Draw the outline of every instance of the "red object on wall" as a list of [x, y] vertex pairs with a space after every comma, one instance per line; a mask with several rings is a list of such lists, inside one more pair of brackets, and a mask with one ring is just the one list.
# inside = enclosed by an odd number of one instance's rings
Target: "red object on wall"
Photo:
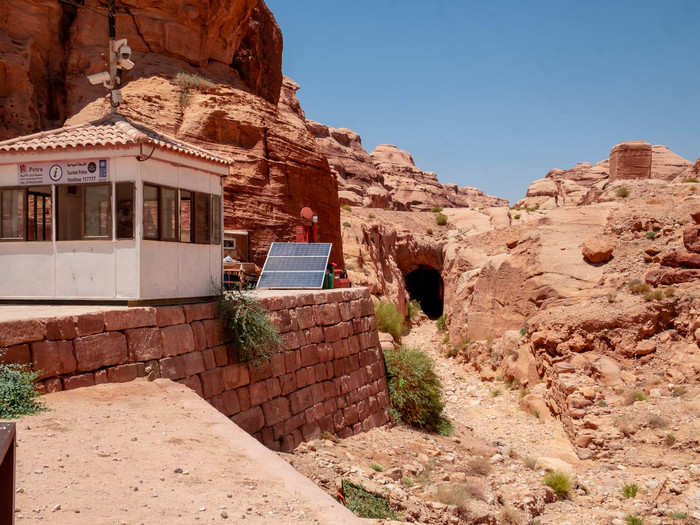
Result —
[[302, 220], [302, 224], [296, 227], [296, 242], [311, 243], [319, 242], [318, 227], [318, 218], [314, 210], [308, 207], [304, 207], [301, 211], [300, 216]]

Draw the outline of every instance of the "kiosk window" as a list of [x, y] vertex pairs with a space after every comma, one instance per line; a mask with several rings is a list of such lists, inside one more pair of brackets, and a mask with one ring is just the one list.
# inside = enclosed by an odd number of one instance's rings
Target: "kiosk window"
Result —
[[112, 229], [111, 194], [111, 184], [99, 184], [97, 185], [56, 185], [57, 199], [57, 240], [106, 239], [111, 239]]
[[24, 224], [25, 216], [25, 189], [4, 189], [0, 191], [0, 238], [8, 240], [13, 239], [21, 240], [25, 238]]
[[117, 215], [116, 219], [117, 235], [117, 239], [134, 239], [134, 184], [130, 182], [121, 182], [115, 184], [116, 192], [116, 201]]
[[189, 243], [193, 241], [192, 236], [192, 227], [194, 216], [192, 209], [193, 196], [192, 192], [185, 190], [180, 190], [180, 241], [183, 242]]
[[212, 221], [212, 244], [221, 244], [221, 197], [217, 195], [212, 195], [211, 197], [212, 207], [211, 205]]
[[143, 225], [144, 231], [143, 235], [144, 239], [158, 240], [160, 238], [158, 204], [158, 186], [144, 185], [143, 196]]
[[160, 213], [161, 235], [161, 240], [174, 241], [178, 240], [177, 232], [178, 220], [178, 194], [177, 190], [172, 188], [160, 187]]
[[27, 230], [26, 241], [50, 241], [52, 238], [52, 220], [51, 197], [51, 189], [48, 185], [43, 187], [30, 187], [27, 191], [27, 212], [26, 216], [27, 226]]
[[195, 219], [194, 223], [195, 229], [195, 237], [194, 242], [202, 244], [208, 244], [210, 241], [210, 195], [203, 193], [195, 193]]

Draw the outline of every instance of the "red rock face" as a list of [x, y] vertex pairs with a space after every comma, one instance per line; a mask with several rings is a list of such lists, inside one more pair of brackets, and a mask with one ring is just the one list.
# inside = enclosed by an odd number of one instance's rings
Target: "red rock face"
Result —
[[[119, 8], [116, 22], [118, 38], [127, 38], [137, 67], [124, 74], [122, 90], [125, 101], [119, 111], [128, 117], [160, 131], [194, 143], [237, 161], [225, 183], [225, 228], [250, 230], [251, 259], [261, 265], [272, 240], [293, 240], [300, 209], [308, 205], [318, 212], [321, 240], [334, 243], [332, 259], [339, 264], [343, 263], [336, 179], [307, 128], [305, 117], [294, 92], [299, 88], [292, 80], [283, 81], [281, 70], [282, 34], [272, 15], [262, 0], [243, 0], [232, 2], [137, 0]], [[106, 18], [97, 0], [86, 0], [86, 8], [76, 8], [48, 0], [18, 0], [0, 14], [0, 139], [56, 127], [66, 123], [73, 124], [95, 119], [109, 111], [103, 86], [91, 86], [84, 75], [102, 71], [107, 34]], [[187, 87], [186, 79], [195, 78], [195, 85]], [[204, 84], [193, 75], [206, 79]]]
[[652, 159], [652, 148], [651, 144], [641, 141], [632, 141], [618, 144], [611, 149], [610, 156], [610, 180], [627, 179], [647, 179], [651, 177]]

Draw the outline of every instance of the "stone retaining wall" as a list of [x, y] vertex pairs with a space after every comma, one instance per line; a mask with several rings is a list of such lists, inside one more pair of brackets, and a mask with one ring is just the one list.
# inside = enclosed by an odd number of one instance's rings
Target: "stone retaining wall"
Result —
[[4, 362], [30, 363], [34, 369], [41, 371], [40, 388], [47, 393], [109, 382], [124, 382], [148, 375], [167, 378], [186, 384], [244, 429], [274, 450], [291, 450], [304, 440], [320, 436], [323, 430], [345, 437], [388, 422], [388, 394], [384, 364], [379, 344], [372, 303], [366, 288], [350, 289], [266, 296], [261, 300], [284, 339], [283, 347], [266, 366], [259, 368], [235, 362], [235, 354], [216, 315], [216, 303], [122, 309], [57, 318], [11, 321], [0, 324], [0, 347], [8, 347]]

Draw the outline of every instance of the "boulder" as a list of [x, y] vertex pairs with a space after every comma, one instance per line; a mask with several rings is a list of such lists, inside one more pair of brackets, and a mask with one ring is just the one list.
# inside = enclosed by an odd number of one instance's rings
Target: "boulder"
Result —
[[692, 253], [679, 250], [675, 250], [664, 254], [661, 259], [661, 265], [676, 268], [683, 268], [696, 269], [700, 268], [700, 253]]
[[[691, 252], [700, 253], [700, 224], [695, 224], [684, 229], [683, 236], [683, 242], [686, 249]], [[698, 212], [698, 218], [700, 218], [700, 212]]]
[[662, 269], [658, 270], [652, 270], [647, 273], [645, 277], [645, 281], [652, 286], [680, 284], [681, 283], [690, 282], [700, 278], [700, 270], [696, 269]]
[[583, 244], [582, 249], [582, 255], [587, 262], [594, 264], [605, 263], [611, 259], [615, 246], [614, 242], [603, 237], [598, 236], [594, 236], [586, 239]]

